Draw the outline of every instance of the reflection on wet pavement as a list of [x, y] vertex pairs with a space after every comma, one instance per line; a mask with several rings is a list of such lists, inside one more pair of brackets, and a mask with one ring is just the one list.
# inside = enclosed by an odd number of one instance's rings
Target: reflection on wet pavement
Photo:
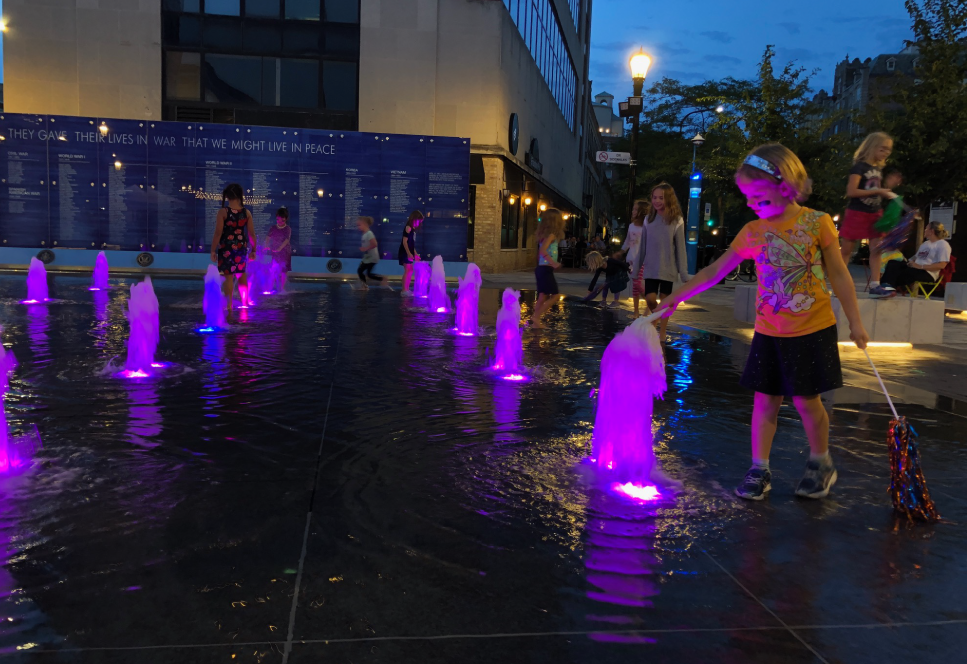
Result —
[[[162, 333], [158, 358], [182, 369], [163, 378], [125, 381], [101, 375], [101, 368], [124, 352], [126, 287], [88, 293], [86, 278], [52, 275], [50, 304], [21, 306], [22, 277], [0, 277], [3, 341], [20, 360], [5, 404], [12, 434], [38, 426], [45, 445], [28, 471], [0, 477], [0, 538], [6, 555], [0, 577], [0, 653], [28, 662], [318, 662], [808, 662], [957, 661], [966, 633], [964, 542], [966, 457], [963, 418], [920, 398], [903, 405], [920, 433], [925, 473], [947, 523], [910, 529], [894, 523], [886, 493], [888, 408], [867, 384], [854, 384], [825, 397], [840, 480], [829, 500], [807, 503], [792, 496], [807, 454], [796, 410], [783, 407], [773, 456], [774, 494], [762, 504], [741, 503], [730, 494], [746, 469], [751, 398], [737, 387], [747, 345], [706, 334], [676, 332], [666, 351], [669, 391], [655, 406], [657, 453], [667, 474], [685, 481], [684, 494], [648, 503], [622, 498], [600, 484], [587, 463], [598, 366], [605, 345], [624, 325], [613, 313], [568, 300], [550, 310], [547, 330], [523, 335], [529, 382], [504, 382], [486, 370], [500, 292], [480, 291], [481, 338], [450, 335], [454, 317], [425, 312], [391, 291], [356, 291], [341, 283], [295, 284], [291, 294], [266, 297], [220, 334], [201, 335], [201, 281], [158, 278]], [[524, 316], [533, 304], [533, 293], [523, 294]]]

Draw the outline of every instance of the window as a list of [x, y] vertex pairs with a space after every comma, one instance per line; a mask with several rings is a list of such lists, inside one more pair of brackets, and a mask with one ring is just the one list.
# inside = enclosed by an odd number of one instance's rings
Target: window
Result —
[[205, 13], [219, 15], [240, 16], [240, 0], [205, 0]]
[[347, 23], [359, 23], [359, 4], [358, 0], [325, 0], [325, 13], [326, 21], [330, 22]]
[[236, 20], [210, 19], [206, 19], [204, 26], [204, 45], [209, 48], [229, 50], [238, 50], [243, 46], [240, 23]]
[[262, 58], [255, 57], [207, 54], [205, 58], [205, 73], [204, 77], [205, 93], [205, 101], [214, 102], [233, 102], [247, 104], [261, 104]]
[[550, 4], [550, 0], [503, 0], [524, 41], [561, 111], [570, 129], [574, 131], [574, 114], [576, 98], [577, 77], [573, 62], [568, 52], [565, 40], [556, 14]]
[[572, 16], [576, 30], [579, 29], [579, 25], [581, 8], [581, 0], [569, 0], [569, 5]]
[[163, 8], [168, 11], [181, 12], [192, 12], [196, 13], [200, 11], [200, 0], [164, 0]]
[[357, 64], [353, 62], [323, 61], [323, 90], [324, 94], [323, 105], [327, 110], [346, 111], [355, 111], [357, 95]]
[[509, 203], [509, 198], [505, 196], [503, 205], [501, 229], [501, 249], [514, 249], [518, 248], [518, 234], [520, 219], [520, 209], [521, 205], [519, 196], [517, 196], [513, 205]]
[[246, 25], [244, 42], [245, 46], [253, 52], [260, 53], [274, 53], [282, 50], [282, 37], [279, 28], [270, 24], [266, 25], [262, 23], [252, 25]]
[[320, 0], [285, 0], [285, 18], [289, 19], [308, 20], [320, 20]]
[[288, 53], [299, 54], [316, 55], [319, 51], [319, 33], [318, 28], [299, 25], [287, 26], [284, 33], [284, 51]]
[[331, 25], [326, 27], [325, 34], [325, 51], [327, 54], [340, 56], [358, 56], [359, 50], [359, 30], [353, 27], [337, 25]]
[[166, 15], [163, 17], [164, 37], [166, 43], [181, 46], [198, 46], [201, 42], [201, 22], [199, 17], [191, 16]]
[[315, 108], [319, 106], [318, 82], [319, 74], [319, 64], [317, 60], [281, 59], [280, 103], [282, 106], [306, 108]]
[[200, 96], [200, 54], [170, 51], [166, 53], [167, 95], [169, 99], [190, 100], [198, 100]]
[[896, 66], [896, 59], [894, 58], [889, 58], [886, 63], [886, 67], [887, 71], [894, 71]]
[[245, 12], [247, 16], [269, 17], [276, 18], [280, 17], [280, 0], [246, 0], [245, 7]]

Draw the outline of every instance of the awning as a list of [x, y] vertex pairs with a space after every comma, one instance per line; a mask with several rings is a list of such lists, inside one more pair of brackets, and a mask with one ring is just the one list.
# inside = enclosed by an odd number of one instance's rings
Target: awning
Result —
[[485, 185], [485, 176], [482, 158], [482, 155], [478, 154], [470, 154], [470, 185]]

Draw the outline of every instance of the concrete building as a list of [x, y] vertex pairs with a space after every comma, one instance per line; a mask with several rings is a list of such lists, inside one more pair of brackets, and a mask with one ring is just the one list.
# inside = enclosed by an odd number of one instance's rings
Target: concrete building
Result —
[[597, 125], [597, 129], [605, 145], [608, 146], [614, 139], [624, 135], [624, 124], [623, 119], [616, 115], [614, 111], [614, 96], [607, 92], [601, 92], [594, 96], [593, 106], [592, 106]]
[[865, 114], [871, 104], [881, 104], [897, 85], [904, 81], [913, 82], [919, 52], [916, 46], [908, 46], [898, 53], [881, 55], [861, 61], [858, 57], [850, 61], [848, 56], [836, 66], [831, 92], [822, 89], [813, 99], [818, 104], [824, 117], [847, 112], [847, 117], [840, 118], [827, 132], [831, 134], [848, 133], [854, 136], [867, 132], [855, 119]]
[[470, 137], [472, 146], [469, 257], [487, 272], [532, 266], [536, 253], [532, 238], [541, 206], [563, 208], [574, 226], [589, 225], [596, 196], [603, 196], [587, 158], [596, 139], [587, 82], [591, 0], [57, 0], [4, 0], [3, 9], [8, 28], [3, 39], [7, 112], [234, 123]]

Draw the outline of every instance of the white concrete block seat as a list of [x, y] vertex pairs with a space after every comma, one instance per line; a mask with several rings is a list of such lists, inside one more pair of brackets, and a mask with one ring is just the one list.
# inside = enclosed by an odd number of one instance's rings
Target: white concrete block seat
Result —
[[953, 310], [967, 311], [967, 282], [950, 282], [945, 285], [944, 304], [946, 309]]
[[[939, 344], [943, 341], [944, 308], [958, 308], [967, 310], [967, 302], [959, 301], [964, 306], [952, 306], [940, 300], [907, 297], [873, 298], [861, 293], [858, 301], [861, 318], [871, 341], [882, 342], [905, 342], [919, 344]], [[757, 285], [736, 285], [733, 308], [735, 319], [747, 323], [755, 322]], [[838, 299], [834, 296], [831, 303], [837, 320], [838, 336], [840, 341], [849, 341], [849, 326]]]

